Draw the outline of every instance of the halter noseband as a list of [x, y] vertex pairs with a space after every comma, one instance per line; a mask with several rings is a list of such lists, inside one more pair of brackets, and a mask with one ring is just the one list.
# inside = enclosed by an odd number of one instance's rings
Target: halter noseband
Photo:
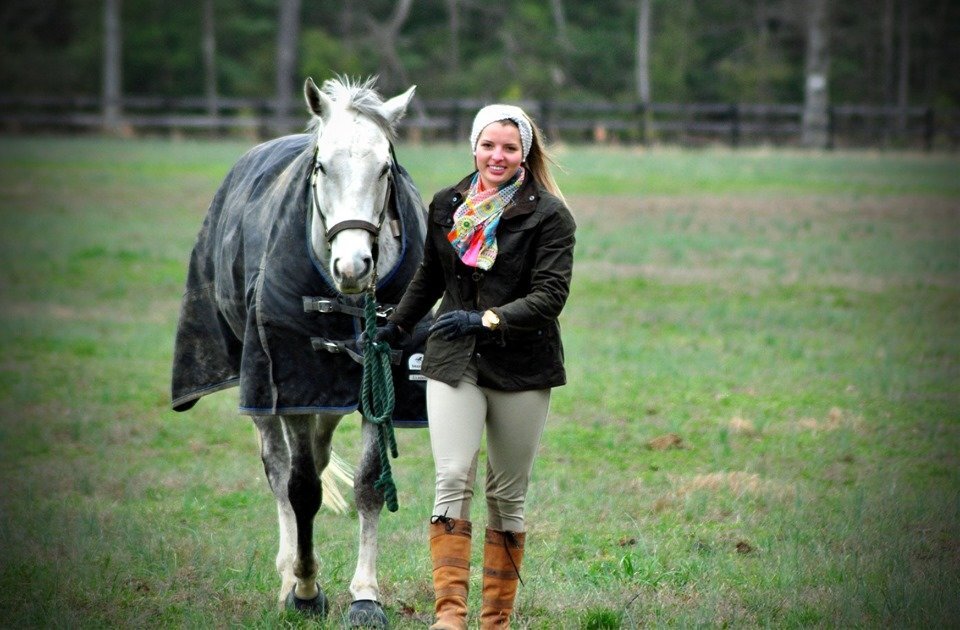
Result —
[[383, 224], [383, 220], [378, 226], [372, 223], [364, 220], [345, 220], [336, 224], [325, 232], [325, 237], [328, 243], [338, 234], [343, 231], [350, 229], [361, 229], [367, 231], [376, 239], [378, 236]]

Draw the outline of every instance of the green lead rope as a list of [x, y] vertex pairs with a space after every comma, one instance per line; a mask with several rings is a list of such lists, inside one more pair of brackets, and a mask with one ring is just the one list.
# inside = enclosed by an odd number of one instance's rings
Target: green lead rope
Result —
[[395, 394], [390, 363], [391, 348], [387, 343], [374, 341], [377, 325], [376, 298], [372, 289], [367, 293], [364, 308], [366, 341], [363, 353], [363, 370], [360, 406], [361, 412], [367, 420], [377, 425], [379, 454], [382, 473], [373, 486], [383, 494], [387, 508], [392, 512], [396, 512], [398, 508], [397, 490], [393, 479], [388, 451], [395, 459], [399, 456], [392, 421], [392, 417], [395, 404]]

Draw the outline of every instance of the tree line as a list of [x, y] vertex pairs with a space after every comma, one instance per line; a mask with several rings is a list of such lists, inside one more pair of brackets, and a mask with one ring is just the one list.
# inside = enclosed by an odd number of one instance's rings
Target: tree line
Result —
[[380, 89], [389, 94], [416, 82], [420, 98], [536, 99], [645, 103], [654, 102], [805, 103], [804, 127], [822, 128], [828, 102], [953, 108], [960, 105], [960, 77], [956, 71], [960, 4], [949, 0], [697, 0], [515, 0], [496, 3], [473, 0], [204, 0], [197, 3], [173, 3], [155, 0], [8, 0], [0, 11], [2, 91], [8, 94], [102, 95], [106, 108], [121, 95], [208, 96], [273, 96], [294, 106], [303, 77], [380, 75]]

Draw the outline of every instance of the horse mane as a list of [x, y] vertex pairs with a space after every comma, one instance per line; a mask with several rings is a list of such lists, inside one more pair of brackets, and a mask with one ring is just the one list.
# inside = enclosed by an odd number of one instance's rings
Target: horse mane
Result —
[[[357, 80], [344, 76], [338, 76], [332, 79], [325, 80], [320, 89], [339, 107], [350, 109], [371, 120], [381, 129], [392, 144], [397, 138], [395, 129], [387, 119], [380, 108], [385, 103], [383, 99], [374, 87], [378, 77], [373, 75], [364, 80]], [[313, 116], [307, 127], [309, 133], [318, 133], [323, 126], [323, 122], [318, 116]]]

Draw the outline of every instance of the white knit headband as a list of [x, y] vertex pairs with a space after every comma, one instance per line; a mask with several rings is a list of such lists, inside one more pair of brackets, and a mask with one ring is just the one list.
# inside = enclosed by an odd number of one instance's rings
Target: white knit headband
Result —
[[523, 159], [526, 159], [532, 145], [533, 134], [532, 125], [523, 110], [516, 106], [501, 104], [493, 104], [479, 110], [474, 119], [470, 138], [472, 151], [476, 155], [476, 147], [478, 139], [483, 129], [491, 123], [505, 120], [509, 120], [515, 123], [519, 129], [522, 147]]

